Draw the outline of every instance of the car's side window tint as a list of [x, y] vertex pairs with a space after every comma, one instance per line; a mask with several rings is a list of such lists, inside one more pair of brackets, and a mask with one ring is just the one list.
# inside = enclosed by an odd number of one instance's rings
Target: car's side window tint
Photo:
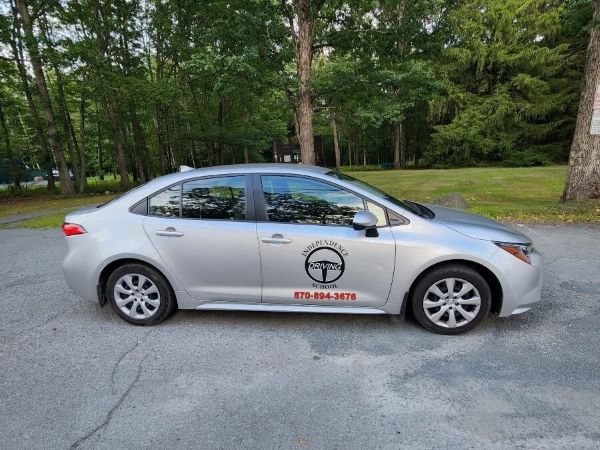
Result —
[[262, 176], [261, 178], [267, 217], [269, 221], [277, 222], [329, 225], [351, 225], [356, 212], [364, 210], [363, 198], [330, 184], [306, 178], [286, 176]]
[[199, 179], [190, 181], [183, 184], [182, 195], [182, 218], [224, 220], [246, 220], [246, 196], [245, 191], [246, 185], [245, 176], [231, 176], [226, 177]]
[[377, 226], [386, 226], [387, 224], [387, 218], [386, 214], [385, 209], [381, 207], [376, 204], [369, 201], [367, 201], [367, 207], [368, 211], [372, 213], [376, 216], [378, 220], [377, 222]]
[[180, 184], [172, 186], [156, 194], [149, 199], [149, 211], [150, 215], [170, 217], [179, 217], [181, 196], [181, 186]]

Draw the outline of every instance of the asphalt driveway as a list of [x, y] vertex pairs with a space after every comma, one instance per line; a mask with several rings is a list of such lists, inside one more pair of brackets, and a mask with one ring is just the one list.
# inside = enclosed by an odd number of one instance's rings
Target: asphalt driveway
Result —
[[180, 312], [158, 327], [142, 328], [124, 323], [106, 307], [78, 298], [68, 290], [59, 268], [65, 245], [58, 230], [0, 230], [0, 449], [126, 448], [327, 448], [501, 448], [600, 448], [600, 225], [546, 226], [525, 228], [545, 257], [547, 266], [543, 302], [534, 312], [506, 319], [491, 318], [472, 333], [454, 338], [428, 334], [411, 321], [401, 322], [391, 317], [220, 312]]

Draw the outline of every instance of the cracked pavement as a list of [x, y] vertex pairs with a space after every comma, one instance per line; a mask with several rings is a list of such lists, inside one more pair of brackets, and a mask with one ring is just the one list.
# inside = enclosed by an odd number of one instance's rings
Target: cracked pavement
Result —
[[226, 312], [179, 312], [158, 327], [140, 328], [123, 322], [107, 307], [76, 297], [66, 286], [59, 265], [66, 248], [59, 230], [0, 230], [0, 449], [229, 448], [457, 448], [600, 448], [600, 225], [529, 225], [523, 229], [545, 255], [547, 269], [542, 304], [527, 314], [503, 319], [491, 317], [471, 333], [457, 337], [439, 336], [425, 332], [411, 320], [401, 322], [392, 317]]

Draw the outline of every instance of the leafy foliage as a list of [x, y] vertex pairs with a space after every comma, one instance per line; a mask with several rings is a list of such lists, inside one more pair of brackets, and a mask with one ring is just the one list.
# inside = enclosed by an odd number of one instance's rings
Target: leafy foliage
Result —
[[[333, 164], [332, 120], [337, 125], [343, 165], [392, 163], [399, 123], [403, 125], [403, 151], [410, 165], [536, 165], [565, 161], [574, 127], [584, 53], [591, 16], [591, 0], [346, 0], [314, 1], [312, 92], [315, 109], [315, 134], [322, 138], [326, 163]], [[81, 0], [29, 0], [28, 6], [35, 20], [33, 30], [42, 59], [61, 142], [69, 165], [78, 174], [118, 173], [121, 161], [136, 182], [174, 170], [181, 164], [200, 166], [247, 161], [271, 161], [274, 141], [295, 142], [294, 132], [297, 77], [288, 15], [292, 0], [131, 1]], [[12, 1], [0, 5], [0, 104], [6, 118], [8, 140], [0, 138], [0, 159], [11, 157], [43, 172], [56, 165], [48, 149], [43, 109], [31, 68], [22, 24]], [[16, 67], [19, 58], [25, 61], [25, 81]]]

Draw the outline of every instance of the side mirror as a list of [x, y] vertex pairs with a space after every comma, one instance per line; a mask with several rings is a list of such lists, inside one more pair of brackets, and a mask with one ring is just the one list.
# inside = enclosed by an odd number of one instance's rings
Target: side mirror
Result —
[[352, 225], [355, 230], [366, 230], [366, 237], [376, 237], [379, 235], [377, 229], [377, 223], [378, 219], [373, 213], [366, 211], [359, 211], [354, 216]]

